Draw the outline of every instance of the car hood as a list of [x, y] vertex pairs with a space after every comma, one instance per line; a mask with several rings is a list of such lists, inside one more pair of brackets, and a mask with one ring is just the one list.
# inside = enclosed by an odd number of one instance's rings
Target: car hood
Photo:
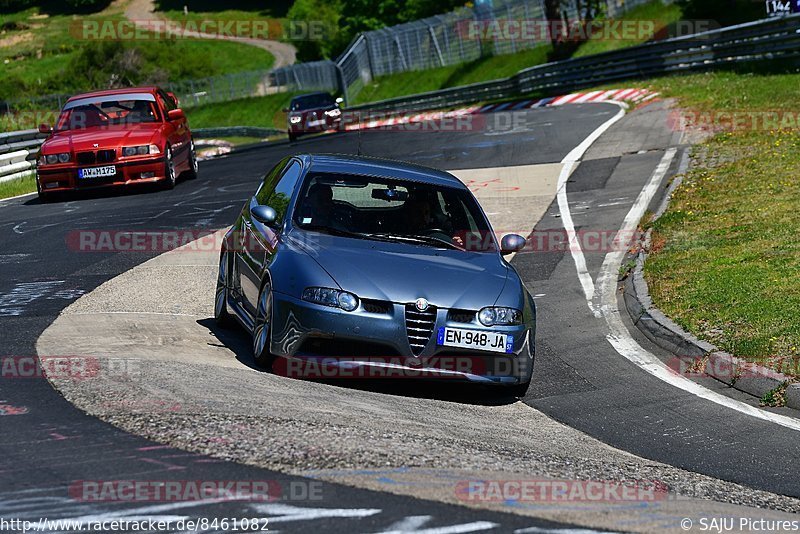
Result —
[[508, 268], [498, 255], [491, 253], [481, 253], [447, 250], [403, 244], [326, 236], [322, 236], [321, 241], [311, 254], [314, 258], [330, 275], [341, 288], [364, 298], [410, 304], [421, 296], [437, 307], [467, 309], [476, 309], [494, 304], [504, 288], [508, 275]]
[[161, 127], [160, 123], [141, 123], [107, 127], [102, 127], [56, 132], [44, 143], [43, 148], [48, 153], [105, 149], [116, 148], [120, 146], [133, 146], [150, 144]]

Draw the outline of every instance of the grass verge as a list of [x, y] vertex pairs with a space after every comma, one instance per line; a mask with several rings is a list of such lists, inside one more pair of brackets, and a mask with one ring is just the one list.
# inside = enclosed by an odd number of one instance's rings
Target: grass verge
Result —
[[419, 71], [401, 73], [377, 78], [363, 88], [356, 97], [354, 104], [377, 101], [402, 96], [509, 77], [526, 68], [545, 63], [551, 50], [548, 44], [525, 51], [501, 56], [490, 56], [462, 64]]
[[0, 15], [0, 25], [4, 30], [0, 35], [0, 94], [3, 100], [27, 96], [81, 92], [115, 84], [133, 85], [171, 81], [269, 69], [274, 61], [273, 55], [259, 48], [239, 43], [199, 39], [107, 40], [81, 39], [81, 24], [96, 22], [116, 29], [115, 24], [125, 20], [118, 4], [114, 3], [106, 11], [80, 18], [67, 15], [47, 15], [34, 8], [20, 12]]
[[[656, 0], [633, 8], [614, 20], [621, 21], [652, 22], [656, 35], [681, 19], [682, 11], [678, 5], [674, 4], [665, 5], [661, 0]], [[581, 57], [620, 49], [641, 44], [652, 38], [645, 33], [632, 39], [622, 38], [594, 38], [580, 45], [572, 57]], [[623, 32], [619, 35], [627, 37]]]
[[4, 182], [0, 182], [0, 199], [8, 198], [36, 191], [35, 175], [32, 174], [28, 176]]
[[682, 107], [702, 113], [710, 125], [715, 112], [738, 113], [742, 117], [754, 117], [738, 124], [739, 129], [731, 129], [730, 115], [715, 115], [721, 119], [716, 125], [730, 127], [694, 149], [701, 158], [685, 177], [665, 215], [654, 223], [653, 250], [644, 270], [655, 304], [685, 329], [735, 355], [800, 377], [800, 245], [796, 239], [800, 226], [796, 205], [800, 194], [800, 136], [795, 113], [788, 115], [800, 94], [800, 74], [769, 75], [714, 73], [653, 80], [649, 87], [678, 99]]
[[280, 93], [272, 95], [242, 99], [228, 102], [204, 105], [185, 109], [191, 128], [199, 128], [233, 126], [247, 126], [285, 128], [286, 124], [285, 114], [281, 110], [287, 107], [294, 93]]

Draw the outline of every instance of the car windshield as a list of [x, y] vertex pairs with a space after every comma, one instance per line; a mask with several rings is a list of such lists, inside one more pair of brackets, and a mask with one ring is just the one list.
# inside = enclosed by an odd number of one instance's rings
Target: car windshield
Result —
[[485, 252], [496, 252], [496, 245], [488, 224], [471, 193], [464, 189], [420, 183], [409, 180], [320, 173], [308, 175], [302, 188], [295, 210], [293, 220], [300, 228], [370, 240], [403, 242], [423, 246]]
[[75, 130], [124, 124], [152, 123], [157, 121], [157, 113], [155, 102], [146, 100], [106, 100], [98, 102], [88, 102], [62, 111], [56, 126], [56, 130]]
[[305, 109], [310, 109], [334, 105], [334, 100], [332, 96], [327, 94], [314, 94], [295, 98], [291, 103], [290, 107], [291, 111], [297, 111]]

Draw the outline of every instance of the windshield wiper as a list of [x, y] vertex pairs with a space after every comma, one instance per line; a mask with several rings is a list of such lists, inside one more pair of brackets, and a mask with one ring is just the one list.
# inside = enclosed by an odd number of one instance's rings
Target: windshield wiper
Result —
[[362, 239], [366, 239], [370, 237], [370, 234], [349, 231], [324, 225], [314, 225], [310, 224], [301, 226], [305, 230], [316, 231], [333, 235], [345, 237], [350, 237]]
[[403, 241], [435, 246], [443, 245], [449, 248], [460, 250], [466, 250], [451, 242], [431, 236], [419, 235], [401, 235], [381, 233], [375, 234], [364, 234], [371, 238], [384, 239], [390, 241]]

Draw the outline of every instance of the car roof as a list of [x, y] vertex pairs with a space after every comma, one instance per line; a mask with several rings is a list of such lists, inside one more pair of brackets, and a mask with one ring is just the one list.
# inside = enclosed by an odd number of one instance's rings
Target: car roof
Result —
[[155, 86], [144, 86], [142, 87], [134, 87], [106, 90], [96, 91], [74, 95], [67, 100], [69, 101], [91, 97], [96, 97], [136, 93], [155, 93], [159, 88]]
[[341, 154], [302, 154], [297, 156], [302, 160], [309, 171], [319, 172], [342, 173], [410, 180], [422, 183], [465, 189], [467, 188], [459, 179], [447, 172], [407, 162], [381, 158]]

